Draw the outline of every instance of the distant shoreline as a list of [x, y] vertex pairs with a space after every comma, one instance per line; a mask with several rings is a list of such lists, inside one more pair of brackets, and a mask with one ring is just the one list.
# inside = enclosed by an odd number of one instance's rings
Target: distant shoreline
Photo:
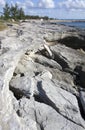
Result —
[[50, 22], [85, 22], [85, 18], [84, 20], [70, 20], [66, 19], [68, 20], [50, 20]]

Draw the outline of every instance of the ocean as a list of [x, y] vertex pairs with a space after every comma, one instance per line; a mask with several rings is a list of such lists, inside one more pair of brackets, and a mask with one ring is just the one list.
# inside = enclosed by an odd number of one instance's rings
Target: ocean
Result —
[[85, 22], [61, 22], [58, 24], [63, 24], [67, 26], [70, 26], [82, 29], [85, 29]]

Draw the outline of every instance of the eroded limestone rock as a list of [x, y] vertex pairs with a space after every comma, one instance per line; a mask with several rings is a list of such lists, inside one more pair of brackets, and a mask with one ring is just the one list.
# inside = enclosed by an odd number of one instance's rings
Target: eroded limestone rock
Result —
[[[4, 38], [1, 39], [0, 54], [0, 129], [3, 130], [57, 130], [55, 129], [62, 130], [85, 130], [85, 121], [83, 118], [78, 101], [76, 97], [80, 97], [82, 101], [84, 101], [83, 94], [79, 95], [79, 88], [84, 87], [85, 83], [84, 80], [84, 76], [85, 68], [84, 70], [85, 60], [85, 54], [78, 51], [59, 44], [54, 46], [48, 47], [47, 45], [43, 48], [42, 48], [45, 43], [44, 38], [46, 35], [46, 33], [53, 33], [57, 30], [57, 35], [54, 35], [53, 40], [61, 38], [61, 34], [58, 32], [65, 28], [65, 27], [56, 26], [52, 26], [46, 25], [46, 30], [44, 29], [45, 25], [40, 23], [39, 21], [30, 21], [32, 22], [21, 23], [19, 27], [18, 25], [15, 30], [14, 35], [11, 34], [11, 30], [15, 28], [10, 28], [10, 31], [8, 30], [0, 34], [1, 38], [4, 34]], [[23, 33], [17, 36], [17, 29], [23, 30]], [[62, 35], [62, 39], [68, 37], [68, 34]], [[76, 37], [81, 38], [81, 36], [79, 37], [79, 34], [75, 33]], [[77, 66], [83, 67], [80, 71]], [[47, 53], [47, 51], [50, 55], [50, 58]], [[70, 28], [66, 28], [67, 31]], [[10, 35], [8, 36], [8, 32]]]

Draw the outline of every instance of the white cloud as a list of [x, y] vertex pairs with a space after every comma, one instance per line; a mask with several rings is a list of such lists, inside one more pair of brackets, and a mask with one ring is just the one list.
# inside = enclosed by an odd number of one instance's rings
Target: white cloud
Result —
[[5, 0], [0, 0], [0, 6], [4, 6], [5, 4]]
[[26, 5], [29, 7], [34, 7], [34, 3], [30, 0], [26, 0]]
[[17, 1], [17, 4], [24, 9], [26, 9], [28, 7], [34, 7], [34, 3], [30, 0], [25, 0], [24, 3], [23, 3], [19, 1]]
[[39, 7], [44, 8], [54, 8], [55, 7], [54, 0], [40, 0], [39, 5], [38, 3]]
[[22, 2], [17, 1], [18, 6], [24, 8], [22, 9], [26, 9], [26, 4], [24, 3], [20, 3]]
[[66, 0], [64, 1], [59, 3], [59, 6], [62, 8], [73, 10], [77, 10], [75, 9], [81, 10], [85, 9], [85, 0]]

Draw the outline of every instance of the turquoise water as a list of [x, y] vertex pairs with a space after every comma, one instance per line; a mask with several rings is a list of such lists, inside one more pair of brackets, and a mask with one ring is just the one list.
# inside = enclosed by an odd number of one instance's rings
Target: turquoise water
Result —
[[78, 28], [85, 29], [85, 22], [62, 22], [59, 24], [63, 24], [67, 26], [77, 27]]

